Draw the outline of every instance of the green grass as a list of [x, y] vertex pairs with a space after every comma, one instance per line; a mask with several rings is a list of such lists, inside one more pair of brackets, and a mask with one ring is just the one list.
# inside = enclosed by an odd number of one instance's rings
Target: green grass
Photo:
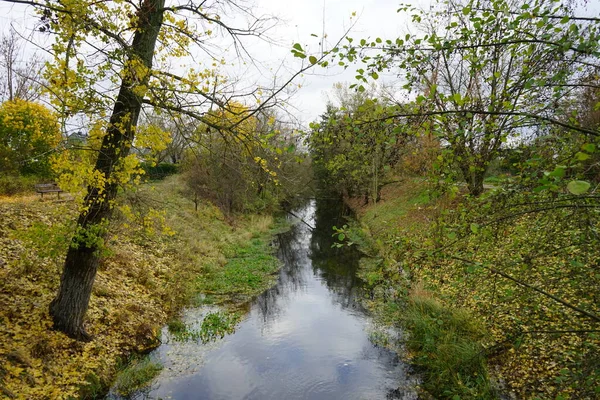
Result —
[[226, 250], [227, 262], [224, 266], [216, 265], [210, 266], [205, 269], [205, 273], [197, 278], [197, 290], [216, 298], [223, 302], [227, 302], [232, 299], [244, 301], [266, 289], [273, 284], [275, 278], [274, 274], [279, 268], [279, 262], [273, 254], [269, 245], [270, 235], [263, 234], [259, 237], [255, 237], [244, 243], [240, 243], [229, 246]]
[[416, 181], [408, 184], [397, 192], [393, 190], [387, 194], [385, 200], [369, 207], [361, 218], [361, 222], [367, 225], [372, 232], [376, 233], [384, 231], [389, 234], [396, 233], [400, 231], [403, 227], [402, 223], [414, 208], [426, 205], [430, 202], [430, 197], [428, 192], [421, 182]]
[[204, 316], [202, 323], [199, 329], [195, 329], [184, 324], [177, 326], [177, 330], [170, 332], [173, 334], [173, 338], [178, 341], [186, 341], [190, 340], [205, 343], [224, 337], [226, 335], [233, 333], [241, 318], [240, 314], [236, 312], [220, 312], [211, 312]]
[[[389, 188], [383, 202], [367, 207], [360, 220], [364, 233], [353, 233], [353, 240], [371, 254], [371, 258], [361, 260], [359, 275], [371, 290], [372, 298], [367, 304], [379, 323], [389, 326], [400, 326], [408, 336], [405, 342], [412, 363], [419, 367], [423, 378], [422, 387], [435, 399], [494, 399], [496, 395], [488, 376], [485, 353], [482, 343], [489, 335], [466, 310], [454, 308], [440, 302], [430, 293], [419, 289], [418, 283], [408, 281], [404, 274], [398, 273], [401, 268], [411, 269], [411, 265], [399, 265], [405, 258], [405, 247], [426, 240], [429, 229], [427, 222], [439, 205], [438, 201], [432, 200], [422, 182], [414, 180]], [[352, 224], [353, 231], [358, 229]], [[411, 285], [414, 290], [409, 293]]]
[[168, 331], [172, 334], [176, 334], [181, 333], [186, 331], [186, 326], [184, 322], [179, 319], [172, 319], [174, 320], [170, 320], [167, 324], [167, 327]]
[[274, 273], [279, 269], [278, 261], [269, 245], [274, 235], [286, 229], [283, 219], [275, 219], [269, 215], [258, 215], [254, 214], [236, 215], [232, 220], [225, 217], [217, 207], [201, 204], [198, 211], [194, 211], [192, 201], [179, 193], [183, 183], [178, 175], [167, 178], [156, 185], [161, 194], [161, 200], [167, 204], [167, 220], [177, 234], [173, 239], [173, 253], [178, 263], [188, 266], [178, 279], [185, 282], [180, 288], [177, 302], [182, 305], [191, 303], [195, 305], [240, 303], [246, 301], [265, 290], [275, 281]]
[[414, 355], [413, 362], [424, 369], [424, 388], [436, 398], [459, 399], [495, 399], [495, 393], [489, 382], [484, 349], [480, 342], [485, 336], [485, 332], [465, 310], [447, 307], [431, 297], [412, 295], [409, 300], [407, 308], [402, 313], [403, 324], [409, 333], [409, 338], [406, 343], [407, 347]]
[[136, 392], [141, 390], [148, 386], [151, 381], [159, 374], [162, 369], [162, 365], [156, 361], [147, 356], [140, 359], [136, 359], [132, 360], [128, 363], [127, 367], [122, 370], [117, 377], [114, 388], [117, 393], [122, 396], [129, 397]]

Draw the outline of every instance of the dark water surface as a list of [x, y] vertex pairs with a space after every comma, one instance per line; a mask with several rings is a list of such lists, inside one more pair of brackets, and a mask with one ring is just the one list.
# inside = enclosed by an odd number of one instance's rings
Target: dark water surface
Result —
[[[168, 341], [153, 353], [164, 364], [164, 369], [145, 398], [182, 399], [274, 399], [281, 400], [304, 399], [411, 399], [416, 397], [410, 389], [403, 389], [407, 385], [406, 368], [395, 354], [372, 344], [368, 337], [373, 327], [370, 319], [357, 300], [361, 295], [361, 281], [356, 277], [359, 255], [350, 249], [332, 249], [332, 225], [343, 225], [342, 210], [334, 203], [317, 203], [313, 201], [296, 213], [307, 223], [298, 223], [288, 232], [278, 236], [279, 256], [284, 264], [280, 273], [277, 285], [259, 296], [250, 306], [250, 311], [234, 333], [215, 343], [204, 345], [193, 342], [181, 343]], [[186, 312], [186, 323], [192, 323], [200, 319], [209, 309], [196, 309]]]

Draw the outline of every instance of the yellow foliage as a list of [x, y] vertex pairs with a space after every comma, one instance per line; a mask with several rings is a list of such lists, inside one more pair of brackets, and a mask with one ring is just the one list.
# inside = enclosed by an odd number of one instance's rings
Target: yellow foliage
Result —
[[76, 398], [89, 389], [94, 376], [104, 384], [110, 383], [119, 359], [134, 351], [146, 351], [158, 344], [157, 335], [162, 325], [195, 294], [194, 284], [207, 265], [222, 264], [226, 247], [248, 238], [258, 229], [266, 231], [269, 224], [262, 221], [239, 220], [233, 232], [218, 208], [202, 203], [196, 213], [192, 203], [179, 196], [180, 184], [174, 179], [161, 182], [157, 191], [143, 185], [138, 195], [147, 200], [159, 195], [165, 209], [143, 209], [136, 197], [116, 210], [118, 219], [107, 242], [109, 253], [100, 263], [86, 319], [86, 328], [95, 338], [89, 343], [77, 342], [52, 329], [47, 307], [58, 289], [63, 256], [73, 231], [70, 223], [78, 213], [74, 203], [59, 203], [40, 201], [38, 197], [0, 202], [0, 281], [2, 285], [0, 292], [0, 393], [7, 391], [24, 400], [61, 399]]
[[0, 107], [0, 169], [5, 171], [18, 170], [24, 173], [34, 173], [47, 174], [49, 154], [56, 150], [62, 139], [56, 114], [40, 104], [35, 103], [20, 99], [4, 102]]

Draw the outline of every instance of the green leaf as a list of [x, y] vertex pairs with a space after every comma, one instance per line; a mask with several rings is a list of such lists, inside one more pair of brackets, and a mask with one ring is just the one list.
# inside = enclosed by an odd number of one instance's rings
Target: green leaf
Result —
[[452, 99], [459, 105], [461, 105], [465, 102], [464, 101], [459, 93], [456, 93], [452, 95]]
[[309, 62], [313, 65], [317, 62], [317, 58], [314, 56], [310, 56], [309, 58]]
[[568, 191], [573, 194], [578, 195], [580, 195], [588, 191], [591, 185], [588, 182], [584, 181], [574, 180], [576, 181], [571, 181], [567, 186]]
[[465, 16], [471, 13], [471, 8], [467, 7], [464, 7], [462, 11], [463, 15], [465, 15]]
[[471, 231], [475, 234], [477, 234], [479, 231], [479, 226], [480, 228], [479, 224], [473, 223], [471, 223], [470, 226]]
[[553, 177], [562, 178], [565, 176], [566, 172], [566, 167], [562, 166], [557, 166], [552, 172], [548, 174], [548, 176]]
[[590, 158], [590, 155], [586, 153], [581, 152], [577, 152], [575, 156], [577, 160], [582, 161], [584, 161]]
[[338, 240], [341, 241], [343, 241], [345, 238], [346, 237], [345, 234], [341, 233], [338, 236]]
[[451, 240], [455, 240], [457, 235], [456, 234], [455, 232], [449, 232], [447, 235], [447, 237]]
[[293, 46], [293, 48], [301, 52], [303, 52], [304, 51], [302, 47], [299, 43], [295, 43]]
[[582, 150], [586, 151], [587, 153], [591, 153], [595, 152], [596, 148], [597, 147], [593, 144], [591, 143], [587, 143], [581, 146]]

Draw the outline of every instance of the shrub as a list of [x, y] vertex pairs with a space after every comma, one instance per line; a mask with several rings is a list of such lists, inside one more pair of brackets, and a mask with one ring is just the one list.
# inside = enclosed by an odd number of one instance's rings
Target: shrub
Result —
[[20, 99], [4, 102], [0, 107], [0, 171], [22, 174], [33, 174], [43, 176], [50, 176], [51, 172], [49, 157], [61, 140], [61, 135], [56, 115], [42, 105]]
[[25, 193], [33, 192], [34, 188], [34, 185], [40, 181], [40, 178], [36, 176], [3, 175], [0, 175], [0, 195], [6, 196], [10, 196]]
[[163, 179], [168, 176], [173, 175], [179, 172], [179, 165], [177, 164], [167, 163], [163, 162], [158, 164], [153, 164], [146, 162], [141, 164], [141, 168], [145, 171], [145, 176], [152, 180], [159, 180]]

